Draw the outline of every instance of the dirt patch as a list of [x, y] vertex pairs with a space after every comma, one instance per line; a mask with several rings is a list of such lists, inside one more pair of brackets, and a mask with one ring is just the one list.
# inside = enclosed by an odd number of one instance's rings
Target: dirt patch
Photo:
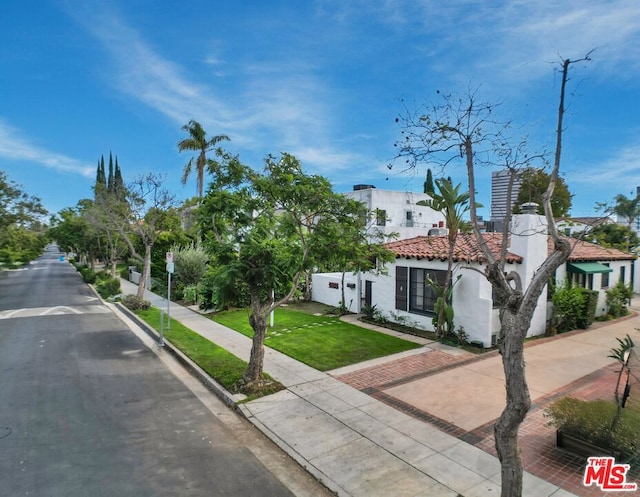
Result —
[[316, 314], [325, 315], [336, 314], [338, 310], [334, 307], [330, 306], [321, 303], [310, 301], [291, 301], [283, 306], [289, 309], [298, 311], [310, 314]]

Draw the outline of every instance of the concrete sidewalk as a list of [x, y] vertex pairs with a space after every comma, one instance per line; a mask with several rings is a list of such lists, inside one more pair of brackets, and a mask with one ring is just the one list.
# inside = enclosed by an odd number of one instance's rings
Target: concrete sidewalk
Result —
[[[456, 497], [497, 496], [500, 492], [500, 464], [496, 458], [430, 425], [398, 411], [324, 373], [315, 370], [276, 351], [265, 347], [265, 371], [283, 384], [287, 390], [238, 406], [244, 415], [312, 474], [339, 496], [368, 497]], [[173, 318], [244, 360], [248, 360], [252, 340], [172, 302], [169, 314]], [[565, 497], [573, 495], [533, 475], [525, 473], [523, 494], [529, 497]], [[158, 308], [166, 309], [167, 300], [147, 291], [145, 298]], [[138, 287], [121, 279], [123, 293], [136, 293]], [[464, 401], [457, 408], [474, 414]], [[503, 403], [504, 391], [494, 401], [498, 404]], [[413, 392], [414, 397], [425, 398], [424, 392]], [[476, 384], [468, 381], [476, 392]]]

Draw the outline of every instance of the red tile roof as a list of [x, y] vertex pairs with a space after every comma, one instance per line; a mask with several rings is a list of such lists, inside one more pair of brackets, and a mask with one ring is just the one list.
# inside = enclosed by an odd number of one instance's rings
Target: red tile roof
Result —
[[[448, 256], [449, 245], [447, 236], [430, 237], [426, 235], [388, 243], [384, 245], [398, 257], [445, 261]], [[570, 239], [573, 249], [567, 261], [597, 261], [620, 260], [632, 260], [637, 257], [633, 254], [575, 239]], [[457, 238], [454, 253], [454, 262], [476, 262], [481, 263], [486, 262], [486, 258], [480, 249], [473, 234], [459, 234]], [[500, 256], [502, 233], [483, 233], [483, 238], [496, 258]], [[507, 251], [507, 263], [522, 263], [523, 256]], [[548, 243], [549, 254], [553, 249], [553, 244], [550, 237]]]
[[[608, 248], [592, 243], [576, 239], [569, 239], [573, 249], [567, 261], [601, 261], [624, 260], [631, 260], [636, 259], [636, 255], [613, 248]], [[548, 248], [550, 254], [553, 249], [553, 242], [549, 237], [548, 242]]]
[[[420, 236], [414, 238], [387, 243], [385, 246], [399, 257], [434, 260], [446, 260], [448, 256], [449, 244], [447, 236], [430, 237], [426, 236]], [[487, 262], [485, 257], [477, 243], [474, 235], [460, 233], [457, 238], [454, 253], [454, 262]], [[502, 237], [501, 233], [484, 233], [483, 237], [494, 256], [499, 257]], [[513, 262], [522, 263], [523, 257], [507, 251], [507, 262]]]

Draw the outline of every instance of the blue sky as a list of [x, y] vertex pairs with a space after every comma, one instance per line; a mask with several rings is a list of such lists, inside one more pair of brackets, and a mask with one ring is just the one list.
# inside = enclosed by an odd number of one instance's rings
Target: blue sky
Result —
[[[562, 57], [579, 58], [596, 47], [592, 63], [575, 65], [565, 125], [562, 173], [574, 197], [573, 216], [594, 215], [594, 203], [610, 201], [617, 194], [634, 195], [640, 179], [640, 3], [635, 0], [498, 1], [442, 0], [281, 0], [211, 1], [123, 0], [77, 2], [50, 0], [5, 0], [0, 21], [0, 168], [32, 195], [39, 196], [52, 213], [90, 196], [100, 155], [116, 154], [126, 182], [151, 170], [166, 175], [166, 186], [183, 199], [196, 194], [195, 177], [184, 187], [179, 180], [189, 154], [178, 154], [176, 143], [185, 136], [181, 127], [191, 119], [199, 120], [210, 135], [227, 134], [232, 140], [227, 146], [246, 163], [260, 169], [265, 155], [289, 152], [299, 157], [306, 171], [327, 176], [339, 192], [363, 182], [384, 189], [421, 191], [427, 166], [403, 174], [400, 166], [388, 169], [400, 131], [393, 119], [403, 111], [402, 100], [411, 107], [438, 102], [436, 90], [463, 95], [472, 86], [484, 102], [500, 101], [499, 117], [512, 120], [528, 135], [532, 148], [554, 148], [559, 86], [558, 65]], [[490, 206], [489, 168], [478, 171], [478, 201]], [[446, 171], [457, 182], [467, 182], [462, 167]]]

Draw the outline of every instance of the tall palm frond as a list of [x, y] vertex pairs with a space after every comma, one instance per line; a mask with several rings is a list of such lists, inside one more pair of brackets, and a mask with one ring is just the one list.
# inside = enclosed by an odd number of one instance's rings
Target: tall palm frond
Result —
[[189, 123], [180, 129], [188, 133], [189, 137], [179, 141], [177, 145], [179, 152], [190, 151], [198, 152], [197, 157], [192, 157], [184, 167], [181, 182], [185, 184], [190, 176], [194, 166], [194, 158], [195, 160], [195, 166], [197, 177], [197, 184], [198, 194], [200, 198], [203, 196], [204, 180], [204, 174], [207, 161], [207, 152], [213, 150], [219, 142], [229, 140], [228, 136], [224, 135], [217, 135], [207, 140], [206, 132], [200, 123], [194, 120], [190, 120]]

